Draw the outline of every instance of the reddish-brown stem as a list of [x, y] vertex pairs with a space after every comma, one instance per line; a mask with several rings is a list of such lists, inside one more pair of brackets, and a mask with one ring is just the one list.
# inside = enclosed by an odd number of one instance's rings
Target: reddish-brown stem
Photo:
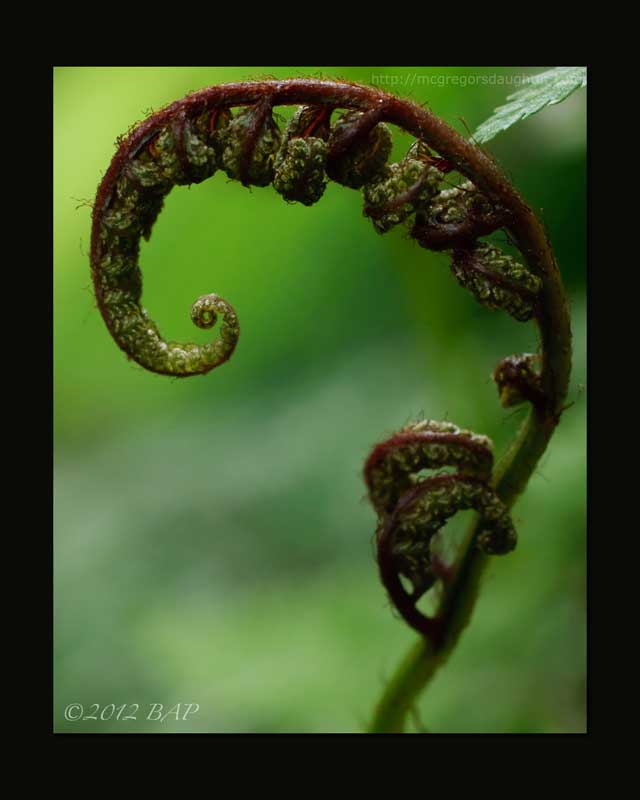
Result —
[[263, 127], [272, 112], [272, 102], [270, 96], [266, 96], [259, 100], [255, 105], [251, 119], [251, 123], [246, 133], [243, 143], [243, 150], [240, 162], [240, 179], [243, 185], [250, 186], [250, 181], [249, 172], [252, 158], [258, 138]]

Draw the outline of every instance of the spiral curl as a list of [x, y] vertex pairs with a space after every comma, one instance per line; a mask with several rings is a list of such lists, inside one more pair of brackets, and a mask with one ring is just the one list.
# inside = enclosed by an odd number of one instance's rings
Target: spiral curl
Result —
[[[295, 112], [283, 135], [273, 115], [274, 97], [267, 92], [232, 113], [233, 101], [225, 101], [222, 93], [216, 102], [200, 102], [192, 95], [153, 115], [125, 137], [98, 191], [94, 208], [91, 262], [96, 298], [110, 333], [126, 355], [150, 371], [181, 377], [205, 373], [227, 361], [238, 343], [239, 324], [233, 307], [218, 297], [214, 302], [223, 322], [218, 339], [210, 345], [167, 343], [141, 304], [142, 276], [138, 264], [140, 239], [147, 240], [172, 186], [203, 182], [220, 170], [247, 187], [273, 185], [286, 201], [310, 206], [322, 199], [328, 179], [363, 191], [365, 213], [380, 234], [402, 224], [412, 224], [411, 234], [423, 248], [453, 251], [452, 270], [460, 283], [488, 308], [504, 308], [519, 321], [534, 316], [539, 279], [497, 248], [477, 242], [477, 238], [505, 224], [508, 215], [469, 181], [456, 188], [440, 190], [439, 184], [455, 165], [434, 155], [423, 140], [416, 140], [403, 159], [394, 164], [386, 164], [392, 147], [391, 128], [383, 121], [387, 107], [383, 99], [365, 110], [346, 109], [331, 123], [331, 115], [340, 102], [330, 97], [324, 103], [303, 105]], [[196, 325], [204, 298], [195, 302], [192, 317]]]
[[[458, 427], [452, 423], [426, 420], [408, 426], [374, 448], [366, 462], [364, 474], [370, 500], [379, 515], [376, 536], [377, 559], [381, 580], [394, 606], [409, 625], [422, 634], [437, 642], [440, 632], [440, 619], [425, 615], [416, 605], [439, 577], [447, 581], [448, 572], [434, 556], [432, 548], [434, 538], [449, 518], [461, 510], [472, 509], [480, 514], [480, 524], [476, 544], [483, 552], [493, 555], [506, 554], [515, 548], [517, 537], [508, 510], [490, 485], [493, 462], [493, 445], [489, 439]], [[421, 477], [425, 469], [441, 470], [453, 466], [457, 472]], [[401, 576], [411, 581], [412, 591], [405, 589]]]
[[[246, 186], [264, 187], [271, 183], [285, 201], [311, 206], [323, 197], [328, 179], [363, 192], [364, 212], [379, 234], [404, 224], [421, 247], [451, 253], [453, 275], [485, 308], [504, 310], [519, 322], [537, 316], [542, 281], [520, 262], [480, 238], [509, 225], [513, 214], [468, 179], [448, 189], [440, 186], [457, 164], [432, 152], [425, 142], [417, 138], [400, 162], [387, 164], [393, 145], [384, 95], [369, 107], [347, 108], [331, 122], [344, 94], [324, 87], [321, 93], [299, 91], [311, 100], [297, 109], [282, 134], [272, 112], [285, 83], [261, 84], [254, 94], [251, 84], [232, 85], [192, 95], [153, 115], [124, 138], [98, 190], [93, 217], [91, 264], [97, 302], [110, 333], [127, 356], [152, 372], [182, 377], [205, 373], [229, 360], [239, 339], [239, 322], [233, 306], [215, 294], [202, 295], [193, 305], [190, 316], [197, 327], [208, 330], [221, 318], [218, 339], [208, 344], [166, 342], [141, 304], [142, 277], [138, 264], [140, 239], [147, 240], [172, 186], [203, 182], [220, 170]], [[417, 600], [446, 573], [431, 550], [434, 537], [457, 511], [470, 508], [480, 513], [481, 525], [475, 543], [485, 554], [509, 553], [517, 539], [508, 511], [491, 486], [493, 459], [491, 441], [449, 423], [425, 421], [408, 426], [374, 448], [365, 465], [365, 480], [370, 499], [378, 515], [377, 557], [381, 578], [391, 600], [408, 624], [436, 641], [441, 623], [418, 610]], [[527, 354], [503, 358], [493, 374], [504, 408], [526, 401], [543, 411], [544, 397], [534, 357]], [[456, 472], [422, 477], [422, 470], [455, 468]], [[406, 591], [400, 576], [412, 582], [412, 592]]]

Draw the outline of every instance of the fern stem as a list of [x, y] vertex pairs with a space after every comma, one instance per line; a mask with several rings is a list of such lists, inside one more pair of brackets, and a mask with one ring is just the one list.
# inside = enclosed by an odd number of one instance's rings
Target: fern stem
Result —
[[[497, 493], [506, 505], [511, 507], [525, 488], [559, 421], [567, 395], [571, 366], [571, 333], [568, 307], [558, 267], [542, 225], [530, 209], [521, 207], [513, 224], [509, 226], [531, 268], [543, 279], [542, 305], [537, 318], [541, 341], [543, 368], [541, 378], [545, 401], [539, 408], [532, 408], [515, 439], [496, 468], [493, 483]], [[455, 579], [443, 599], [439, 614], [443, 623], [444, 636], [438, 645], [424, 638], [419, 639], [398, 667], [388, 684], [376, 708], [369, 729], [370, 733], [400, 733], [404, 731], [409, 713], [430, 681], [455, 647], [462, 631], [470, 620], [479, 591], [481, 578], [489, 558], [475, 547], [477, 529], [475, 521], [471, 527], [468, 544], [457, 571]]]

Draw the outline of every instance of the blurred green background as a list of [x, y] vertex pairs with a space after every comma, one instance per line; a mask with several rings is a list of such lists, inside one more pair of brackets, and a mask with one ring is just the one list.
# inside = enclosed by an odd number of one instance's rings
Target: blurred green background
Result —
[[[473, 130], [518, 86], [508, 81], [546, 68], [448, 67], [215, 67], [207, 68], [58, 68], [54, 70], [55, 450], [55, 731], [67, 732], [362, 732], [386, 681], [415, 636], [391, 611], [377, 578], [372, 540], [376, 517], [364, 498], [361, 466], [372, 445], [420, 414], [452, 421], [493, 437], [499, 454], [523, 418], [500, 408], [490, 373], [501, 356], [537, 348], [535, 328], [481, 308], [450, 276], [447, 257], [420, 249], [399, 229], [380, 238], [362, 215], [360, 194], [331, 183], [322, 201], [312, 208], [286, 204], [272, 188], [247, 190], [220, 173], [201, 185], [174, 189], [141, 255], [145, 305], [168, 339], [206, 341], [207, 333], [193, 329], [188, 313], [195, 297], [213, 290], [232, 302], [239, 315], [242, 333], [233, 360], [208, 376], [178, 381], [150, 374], [127, 360], [110, 338], [93, 299], [89, 270], [90, 212], [88, 205], [113, 154], [115, 138], [150, 111], [193, 90], [221, 82], [261, 77], [338, 76], [386, 88], [424, 103], [460, 131]], [[581, 732], [585, 730], [585, 471], [586, 93], [580, 92], [498, 137], [488, 147], [545, 222], [564, 276], [572, 305], [575, 357], [570, 400], [575, 400], [514, 514], [520, 537], [516, 552], [491, 564], [473, 620], [454, 654], [419, 703], [425, 728], [434, 732]], [[138, 720], [65, 721], [64, 710], [71, 702], [98, 716], [107, 704], [139, 704]], [[185, 721], [146, 721], [153, 704], [197, 703], [201, 709]]]

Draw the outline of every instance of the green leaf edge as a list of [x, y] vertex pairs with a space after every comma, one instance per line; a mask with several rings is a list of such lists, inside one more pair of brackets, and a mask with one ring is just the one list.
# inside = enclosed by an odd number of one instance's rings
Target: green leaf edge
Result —
[[516, 123], [537, 113], [549, 105], [554, 105], [563, 101], [579, 88], [587, 86], [587, 67], [558, 67], [530, 77], [528, 80], [531, 84], [507, 97], [508, 103], [493, 110], [494, 114], [479, 126], [471, 138], [480, 145], [490, 140]]

